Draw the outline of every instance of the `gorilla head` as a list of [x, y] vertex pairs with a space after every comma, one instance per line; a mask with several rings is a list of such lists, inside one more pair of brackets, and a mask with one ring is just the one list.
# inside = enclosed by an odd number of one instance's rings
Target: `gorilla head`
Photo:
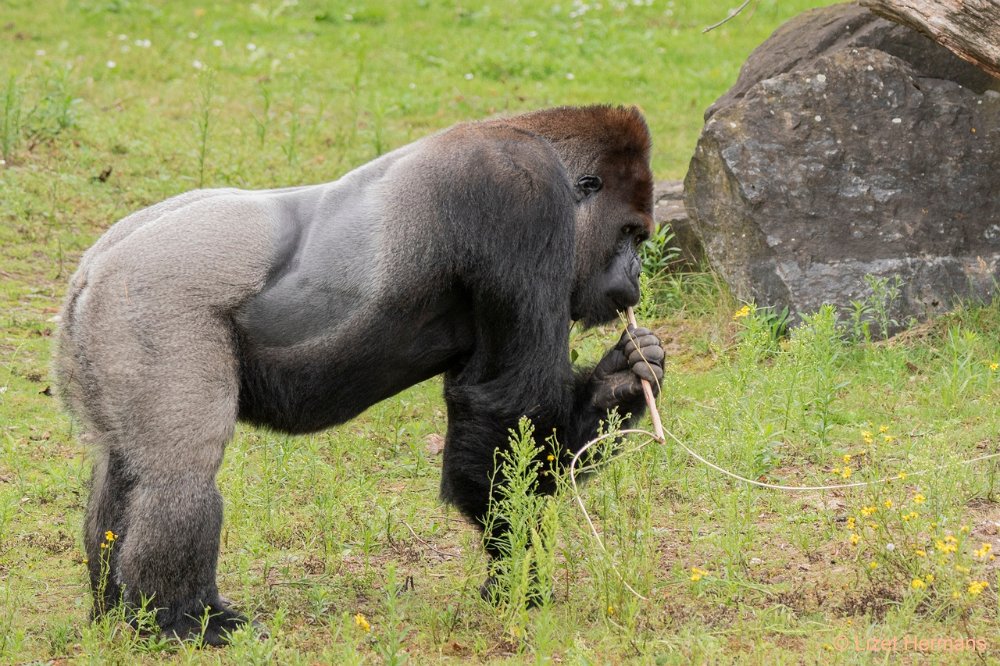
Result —
[[[569, 352], [569, 320], [604, 323], [639, 298], [637, 245], [650, 234], [652, 199], [648, 129], [636, 108], [593, 107], [551, 109], [509, 118], [462, 124], [395, 150], [327, 184], [262, 191], [224, 189], [191, 191], [137, 212], [113, 225], [82, 258], [63, 307], [56, 364], [62, 395], [97, 447], [84, 535], [97, 614], [121, 602], [130, 610], [152, 597], [161, 631], [181, 637], [201, 635], [210, 643], [225, 642], [227, 632], [248, 620], [225, 604], [215, 584], [223, 504], [214, 479], [238, 419], [295, 434], [331, 427], [423, 379], [443, 374], [449, 421], [440, 494], [479, 526], [492, 525], [484, 543], [494, 557], [505, 530], [502, 520], [486, 521], [492, 495], [505, 480], [495, 477], [496, 451], [508, 447], [508, 433], [523, 415], [531, 419], [545, 456], [564, 463], [595, 433], [612, 408], [637, 420], [644, 411], [641, 378], [659, 385], [664, 355], [656, 337], [644, 329], [629, 330], [593, 368], [572, 368]], [[100, 546], [107, 530], [119, 535], [107, 571], [103, 570]], [[549, 476], [534, 490], [552, 492]]]
[[642, 115], [634, 108], [599, 107], [565, 108], [540, 111], [510, 119], [513, 124], [531, 128], [549, 139], [562, 160], [577, 199], [574, 283], [571, 301], [571, 317], [589, 326], [612, 321], [625, 307], [638, 303], [640, 263], [637, 248], [653, 231], [653, 177], [649, 166], [650, 136]]

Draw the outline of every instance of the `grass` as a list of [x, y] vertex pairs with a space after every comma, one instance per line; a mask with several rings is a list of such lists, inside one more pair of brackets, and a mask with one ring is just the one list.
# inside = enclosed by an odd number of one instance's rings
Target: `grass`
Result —
[[[997, 661], [998, 569], [983, 544], [998, 545], [997, 464], [955, 464], [997, 449], [1000, 307], [971, 304], [881, 344], [866, 335], [888, 325], [885, 302], [859, 303], [853, 313], [817, 312], [783, 339], [776, 318], [734, 302], [712, 272], [652, 275], [641, 313], [666, 341], [669, 357], [661, 410], [665, 426], [700, 454], [744, 476], [787, 484], [820, 485], [892, 477], [894, 481], [865, 488], [787, 493], [742, 485], [690, 460], [677, 446], [650, 446], [612, 462], [583, 489], [609, 551], [602, 555], [566, 492], [544, 505], [545, 533], [522, 535], [521, 552], [552, 574], [555, 598], [529, 613], [487, 606], [476, 592], [488, 567], [474, 530], [436, 500], [440, 460], [432, 445], [447, 429], [439, 381], [428, 381], [374, 407], [349, 424], [312, 436], [289, 437], [241, 426], [219, 477], [226, 504], [219, 587], [271, 629], [266, 641], [243, 632], [227, 650], [200, 650], [136, 634], [114, 618], [91, 625], [80, 532], [89, 471], [84, 448], [51, 394], [49, 372], [54, 316], [77, 258], [112, 221], [135, 209], [196, 186], [271, 187], [332, 179], [380, 153], [460, 120], [557, 104], [604, 102], [638, 103], [647, 113], [655, 137], [654, 168], [659, 178], [682, 177], [706, 107], [732, 83], [746, 54], [782, 21], [818, 1], [767, 2], [707, 36], [699, 30], [724, 16], [728, 6], [684, 0], [648, 3], [462, 5], [446, 2], [340, 4], [316, 0], [153, 4], [124, 0], [6, 1], [0, 22], [0, 405], [0, 662], [369, 663], [493, 661], [595, 663], [864, 663], [904, 659], [975, 663]], [[574, 334], [580, 360], [594, 360], [617, 335], [612, 327]], [[982, 658], [963, 648], [979, 639]], [[647, 599], [629, 594], [619, 575]]]

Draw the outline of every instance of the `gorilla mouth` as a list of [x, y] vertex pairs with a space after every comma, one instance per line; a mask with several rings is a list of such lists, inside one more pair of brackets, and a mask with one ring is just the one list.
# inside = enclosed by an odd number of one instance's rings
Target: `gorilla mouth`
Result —
[[[587, 297], [580, 297], [580, 291], [574, 292], [571, 298], [570, 309], [570, 319], [574, 322], [580, 322], [587, 328], [609, 323], [618, 319], [621, 312], [624, 312], [627, 307], [635, 305], [639, 299], [637, 293], [625, 293], [621, 290], [604, 291], [598, 290], [597, 293], [592, 293]], [[586, 288], [582, 291], [586, 293]]]
[[587, 307], [580, 310], [571, 310], [570, 318], [574, 322], [581, 322], [585, 328], [589, 328], [613, 322], [618, 319], [620, 315], [628, 306], [610, 302], [602, 306]]

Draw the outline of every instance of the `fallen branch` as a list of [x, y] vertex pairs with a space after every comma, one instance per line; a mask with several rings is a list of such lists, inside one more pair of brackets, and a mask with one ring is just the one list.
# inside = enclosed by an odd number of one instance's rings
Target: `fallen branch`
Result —
[[714, 24], [707, 27], [702, 30], [704, 34], [723, 25], [737, 16], [749, 5], [751, 0], [745, 0], [738, 8], [731, 10], [728, 16]]
[[874, 13], [923, 33], [961, 58], [973, 64], [995, 77], [1000, 78], [1000, 0], [861, 0], [860, 4], [868, 8]]
[[[661, 443], [665, 443], [665, 438], [661, 420], [657, 408], [651, 385], [647, 380], [642, 379], [641, 384], [656, 438]], [[627, 322], [634, 327], [639, 327], [632, 308], [628, 307], [626, 311]]]

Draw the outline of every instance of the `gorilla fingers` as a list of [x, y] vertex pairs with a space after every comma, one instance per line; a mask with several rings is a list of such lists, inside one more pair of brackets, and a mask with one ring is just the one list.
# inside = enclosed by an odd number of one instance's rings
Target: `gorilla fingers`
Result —
[[[641, 379], [650, 382], [654, 396], [658, 395], [663, 374], [664, 352], [658, 338], [648, 329], [629, 326], [620, 339], [616, 346], [609, 350], [595, 368], [591, 376], [593, 390], [592, 401], [595, 407], [608, 410], [620, 406], [625, 407], [643, 398]], [[632, 408], [626, 410], [636, 412]]]
[[647, 329], [643, 328], [630, 326], [626, 333], [629, 339], [623, 350], [629, 366], [636, 375], [656, 386], [654, 395], [658, 395], [660, 383], [663, 376], [663, 362], [665, 355], [658, 337]]

